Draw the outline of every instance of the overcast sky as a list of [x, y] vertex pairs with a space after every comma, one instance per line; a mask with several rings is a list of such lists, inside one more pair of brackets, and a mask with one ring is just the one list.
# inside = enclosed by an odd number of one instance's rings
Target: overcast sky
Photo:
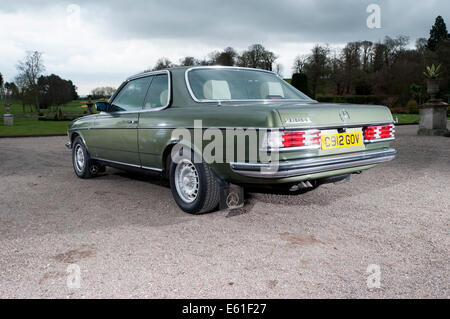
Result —
[[[209, 52], [231, 46], [240, 51], [254, 43], [261, 43], [279, 56], [276, 62], [282, 64], [285, 76], [290, 76], [293, 62], [296, 55], [308, 53], [315, 43], [326, 43], [333, 47], [338, 47], [349, 41], [363, 40], [380, 41], [386, 35], [394, 37], [400, 34], [410, 36], [412, 46], [416, 38], [427, 37], [437, 15], [442, 15], [448, 24], [450, 20], [450, 0], [387, 0], [383, 1], [349, 0], [195, 0], [120, 0], [61, 1], [17, 0], [0, 0], [0, 71], [8, 82], [16, 75], [16, 62], [23, 58], [27, 50], [42, 51], [47, 74], [54, 73], [64, 78], [73, 80], [80, 94], [87, 94], [94, 87], [107, 85], [117, 87], [126, 77], [153, 66], [159, 57], [164, 56], [177, 63], [181, 57], [189, 55], [204, 59]], [[379, 4], [382, 28], [368, 28], [366, 21], [370, 13], [366, 11], [369, 4]]]

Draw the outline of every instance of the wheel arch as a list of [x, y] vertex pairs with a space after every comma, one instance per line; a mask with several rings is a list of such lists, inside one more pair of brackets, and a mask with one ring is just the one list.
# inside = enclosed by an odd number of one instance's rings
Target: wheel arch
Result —
[[169, 157], [175, 145], [179, 144], [184, 147], [186, 147], [191, 150], [198, 156], [202, 159], [203, 159], [202, 155], [198, 148], [191, 144], [191, 143], [184, 140], [181, 141], [173, 140], [168, 144], [167, 144], [163, 152], [162, 157], [162, 167], [163, 171], [167, 173], [169, 169], [170, 161]]
[[88, 145], [87, 145], [83, 136], [80, 131], [74, 131], [69, 133], [70, 135], [70, 140], [72, 147], [74, 142], [76, 138], [76, 137], [80, 137], [82, 140], [86, 148], [87, 151], [88, 149]]
[[73, 146], [73, 143], [76, 137], [80, 135], [79, 134], [78, 132], [71, 132], [70, 135], [70, 141], [72, 144]]

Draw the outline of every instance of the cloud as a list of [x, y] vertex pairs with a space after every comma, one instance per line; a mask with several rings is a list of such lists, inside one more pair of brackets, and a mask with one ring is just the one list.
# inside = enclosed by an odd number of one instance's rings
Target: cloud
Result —
[[[418, 37], [427, 37], [436, 16], [440, 14], [448, 21], [444, 13], [450, 12], [450, 2], [443, 0], [425, 1], [323, 0], [285, 0], [271, 1], [265, 0], [227, 1], [211, 0], [119, 1], [115, 0], [79, 1], [29, 1], [0, 2], [0, 40], [2, 44], [0, 70], [7, 80], [12, 80], [16, 73], [15, 66], [18, 60], [22, 58], [27, 50], [43, 51], [47, 73], [54, 73], [72, 80], [79, 88], [79, 93], [86, 94], [95, 86], [104, 85], [118, 86], [123, 79], [153, 65], [159, 57], [166, 56], [174, 62], [187, 55], [203, 58], [211, 51], [233, 46], [239, 51], [254, 43], [261, 43], [278, 55], [277, 62], [283, 64], [285, 76], [289, 76], [295, 55], [307, 53], [315, 43], [328, 43], [333, 46], [339, 46], [347, 42], [365, 39], [375, 41], [382, 40], [385, 35], [394, 36], [401, 34], [409, 35], [413, 40]], [[366, 25], [366, 6], [372, 2], [381, 6], [381, 29], [369, 29]]]

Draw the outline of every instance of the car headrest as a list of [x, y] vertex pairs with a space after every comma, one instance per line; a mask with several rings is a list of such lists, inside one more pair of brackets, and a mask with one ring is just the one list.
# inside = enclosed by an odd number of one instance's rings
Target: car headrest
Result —
[[260, 91], [262, 100], [263, 99], [265, 99], [269, 96], [277, 96], [284, 97], [284, 93], [282, 88], [280, 84], [276, 82], [264, 82], [261, 84]]
[[203, 90], [204, 98], [208, 100], [227, 100], [231, 99], [231, 95], [229, 86], [227, 82], [228, 81], [218, 80], [209, 80], [204, 83]]
[[167, 104], [168, 98], [168, 90], [166, 89], [162, 91], [160, 95], [160, 100], [161, 106], [165, 106]]

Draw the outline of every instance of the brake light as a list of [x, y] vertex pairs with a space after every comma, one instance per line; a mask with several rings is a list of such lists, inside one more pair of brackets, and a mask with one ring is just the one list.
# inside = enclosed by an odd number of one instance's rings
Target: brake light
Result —
[[304, 131], [274, 131], [268, 133], [267, 142], [267, 146], [270, 148], [289, 148], [293, 147], [318, 148], [320, 147], [320, 138], [321, 130], [306, 130]]
[[366, 127], [364, 130], [364, 138], [365, 142], [371, 142], [384, 139], [390, 139], [394, 138], [395, 134], [395, 129], [393, 124], [388, 124], [390, 125], [372, 126]]

